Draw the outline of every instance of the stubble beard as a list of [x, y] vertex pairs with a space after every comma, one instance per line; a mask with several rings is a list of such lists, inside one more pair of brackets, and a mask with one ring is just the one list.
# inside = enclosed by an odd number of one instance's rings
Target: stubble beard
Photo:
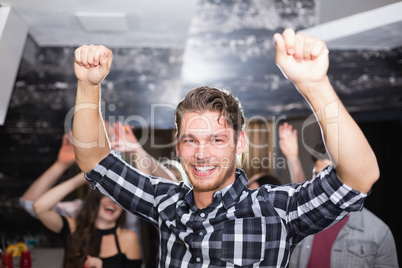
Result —
[[188, 171], [187, 168], [183, 168], [193, 186], [193, 189], [198, 192], [209, 192], [213, 191], [214, 192], [220, 190], [222, 186], [226, 183], [233, 174], [235, 171], [235, 161], [233, 158], [229, 166], [225, 168], [226, 170], [224, 174], [223, 175], [222, 179], [218, 179], [211, 184], [208, 184], [204, 186], [200, 186], [196, 184], [194, 184]]

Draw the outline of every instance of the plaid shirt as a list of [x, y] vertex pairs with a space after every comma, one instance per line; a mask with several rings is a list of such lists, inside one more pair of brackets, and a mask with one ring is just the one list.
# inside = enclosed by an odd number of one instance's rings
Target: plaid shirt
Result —
[[280, 186], [265, 185], [256, 191], [246, 188], [247, 178], [241, 169], [236, 170], [236, 179], [233, 184], [215, 193], [211, 205], [201, 210], [195, 206], [192, 191], [187, 185], [149, 176], [133, 168], [120, 159], [114, 151], [86, 175], [92, 187], [109, 196], [126, 209], [157, 226], [160, 230], [160, 246], [159, 255], [161, 267], [287, 267], [291, 252], [295, 245], [305, 237], [324, 229], [336, 220], [342, 219], [348, 212], [361, 210], [366, 196], [341, 183], [336, 176], [335, 169], [331, 166], [324, 170], [314, 179], [301, 184], [292, 184]]

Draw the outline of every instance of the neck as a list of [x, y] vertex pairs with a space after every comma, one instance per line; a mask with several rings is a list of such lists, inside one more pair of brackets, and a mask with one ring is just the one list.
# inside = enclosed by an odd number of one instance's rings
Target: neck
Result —
[[98, 229], [103, 230], [112, 228], [116, 226], [116, 222], [114, 221], [106, 221], [99, 219], [98, 218], [95, 222], [95, 227]]
[[207, 207], [211, 204], [213, 200], [213, 196], [215, 192], [205, 192], [193, 191], [195, 205], [200, 209], [203, 209]]
[[202, 191], [195, 189], [193, 189], [193, 193], [195, 205], [200, 209], [203, 209], [209, 206], [213, 201], [213, 197], [215, 193], [216, 192], [221, 190], [225, 188], [234, 182], [236, 178], [235, 176], [235, 172], [233, 172], [231, 176], [226, 180], [221, 185], [215, 189], [210, 191]]

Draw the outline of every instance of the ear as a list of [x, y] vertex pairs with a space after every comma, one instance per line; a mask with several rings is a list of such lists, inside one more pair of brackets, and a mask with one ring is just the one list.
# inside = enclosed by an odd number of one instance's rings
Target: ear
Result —
[[243, 132], [242, 130], [238, 138], [236, 146], [236, 154], [239, 155], [243, 153], [246, 147], [246, 138], [244, 130]]

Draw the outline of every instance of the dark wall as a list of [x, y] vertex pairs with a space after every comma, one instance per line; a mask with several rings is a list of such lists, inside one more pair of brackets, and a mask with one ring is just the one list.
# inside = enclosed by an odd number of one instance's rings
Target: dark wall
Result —
[[366, 201], [365, 206], [386, 223], [390, 227], [395, 239], [398, 252], [399, 262], [402, 263], [402, 232], [400, 226], [402, 226], [402, 218], [396, 215], [402, 208], [402, 139], [402, 112], [394, 112], [390, 113], [358, 114], [354, 116], [359, 125], [366, 136], [376, 155], [380, 170], [380, 179], [374, 185], [371, 192]]
[[273, 35], [289, 27], [298, 30], [313, 26], [316, 22], [315, 11], [315, 1], [310, 0], [292, 1], [269, 0], [265, 1], [223, 1], [203, 0], [199, 6], [196, 15], [191, 25], [190, 32], [183, 60], [183, 70], [182, 75], [184, 88], [183, 95], [192, 87], [203, 84], [224, 88], [233, 92], [242, 102], [246, 116], [250, 118], [259, 115], [275, 115], [295, 113], [301, 110], [306, 111], [307, 107], [303, 99], [296, 91], [290, 82], [285, 79], [275, 63], [275, 44], [273, 40]]
[[[307, 116], [311, 114], [309, 107], [291, 83], [284, 78], [274, 62], [275, 48], [272, 36], [277, 32], [281, 33], [284, 29], [289, 27], [298, 30], [313, 26], [316, 22], [316, 1], [309, 0], [293, 1], [270, 0], [264, 1], [223, 1], [203, 0], [199, 6], [194, 20], [191, 25], [189, 37], [183, 59], [183, 96], [192, 87], [206, 84], [224, 88], [229, 90], [241, 99], [247, 118], [261, 115], [278, 117], [282, 115], [293, 116]], [[391, 51], [330, 51], [330, 63], [329, 76], [335, 89], [344, 103], [351, 112], [394, 110], [402, 110], [402, 48], [397, 48]]]
[[[61, 143], [61, 137], [65, 130], [65, 123], [69, 124], [69, 119], [74, 107], [76, 91], [76, 79], [73, 72], [74, 48], [38, 48], [29, 38], [22, 60], [20, 69], [16, 81], [4, 126], [0, 126], [0, 151], [1, 171], [0, 176], [3, 180], [32, 179], [36, 177], [54, 161]], [[138, 48], [136, 49], [114, 49], [114, 62], [109, 76], [104, 80], [102, 88], [102, 99], [105, 104], [105, 119], [111, 121], [122, 121], [135, 126], [169, 128], [173, 126], [173, 110], [170, 106], [177, 104], [181, 88], [180, 77], [182, 50]], [[153, 110], [150, 104], [160, 104], [169, 105], [168, 112], [159, 107]]]

